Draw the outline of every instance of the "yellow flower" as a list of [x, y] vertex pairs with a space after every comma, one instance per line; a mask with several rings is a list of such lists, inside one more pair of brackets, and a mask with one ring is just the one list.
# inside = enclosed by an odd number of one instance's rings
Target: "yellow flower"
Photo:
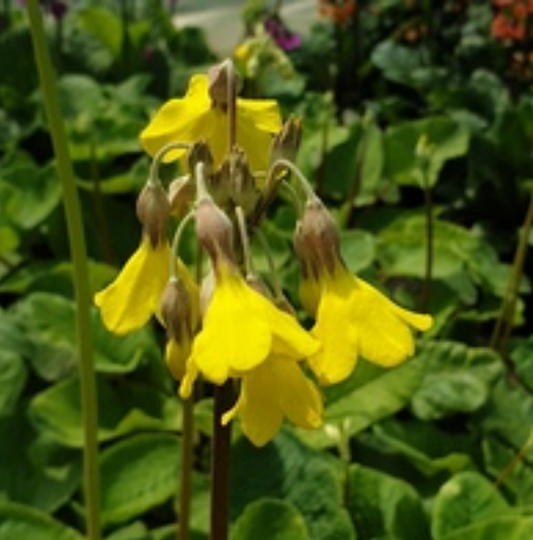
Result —
[[95, 304], [99, 307], [104, 325], [113, 333], [122, 335], [144, 326], [152, 316], [158, 312], [161, 295], [169, 279], [169, 246], [166, 241], [161, 242], [154, 247], [146, 234], [143, 236], [140, 246], [130, 258], [115, 280], [106, 288], [95, 295]]
[[322, 347], [316, 354], [309, 358], [309, 364], [321, 384], [332, 384], [340, 382], [349, 376], [355, 367], [359, 354], [370, 362], [386, 367], [392, 367], [404, 361], [413, 354], [415, 345], [411, 327], [424, 332], [432, 327], [433, 321], [431, 316], [412, 312], [398, 306], [377, 290], [362, 280], [355, 277], [339, 262], [333, 273], [323, 271], [316, 280], [309, 278], [302, 283], [302, 298], [306, 308], [312, 313], [316, 312], [316, 323], [311, 332], [321, 343]]
[[[215, 105], [209, 95], [208, 88], [208, 78], [204, 75], [196, 75], [191, 78], [186, 96], [181, 99], [172, 99], [162, 106], [150, 123], [141, 134], [141, 142], [145, 150], [153, 156], [164, 146], [172, 142], [193, 143], [203, 139], [208, 143], [213, 154], [215, 167], [219, 166], [228, 148], [228, 114], [220, 107]], [[244, 149], [252, 170], [266, 170], [268, 154], [272, 139], [271, 135], [277, 132], [281, 127], [281, 119], [277, 103], [272, 100], [252, 100], [237, 98], [237, 144]], [[177, 160], [185, 154], [185, 150], [176, 150], [166, 153], [165, 161]]]
[[230, 377], [243, 375], [258, 367], [273, 354], [284, 356], [295, 361], [306, 358], [318, 351], [320, 344], [306, 332], [291, 315], [275, 307], [270, 301], [246, 284], [236, 269], [224, 262], [217, 264], [215, 288], [203, 320], [203, 327], [194, 342], [192, 352], [187, 362], [187, 374], [182, 384], [181, 394], [186, 397], [190, 392], [194, 380], [198, 372], [202, 372], [207, 379], [216, 384], [222, 384]]
[[322, 422], [323, 405], [321, 396], [317, 388], [303, 373], [298, 363], [279, 355], [273, 355], [258, 367], [242, 377], [240, 395], [234, 407], [223, 416], [222, 422], [226, 424], [237, 415], [240, 419], [242, 431], [257, 446], [261, 446], [272, 440], [281, 427], [284, 417], [288, 418], [292, 423], [300, 427], [309, 429], [318, 428]]

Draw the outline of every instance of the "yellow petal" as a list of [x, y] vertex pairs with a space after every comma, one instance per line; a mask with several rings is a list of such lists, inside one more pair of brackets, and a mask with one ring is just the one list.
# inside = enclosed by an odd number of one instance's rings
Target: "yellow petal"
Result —
[[179, 381], [183, 379], [186, 369], [186, 362], [190, 353], [191, 345], [189, 341], [182, 343], [177, 343], [174, 339], [169, 339], [166, 345], [165, 352], [165, 359], [170, 372], [175, 380]]
[[198, 368], [208, 379], [217, 384], [222, 384], [228, 377], [231, 372], [244, 372], [252, 369], [265, 360], [270, 351], [272, 342], [272, 332], [266, 319], [256, 312], [254, 301], [257, 293], [247, 286], [239, 275], [223, 278], [218, 281], [212, 298], [203, 321], [203, 328], [193, 344], [192, 360]]
[[277, 133], [281, 128], [281, 120], [278, 107], [276, 102], [268, 100], [238, 100], [237, 119], [237, 142], [244, 149], [251, 167], [252, 171], [266, 170], [268, 163], [269, 151], [272, 144], [272, 134]]
[[226, 423], [236, 416], [240, 418], [242, 431], [256, 446], [262, 446], [274, 438], [281, 426], [284, 416], [299, 427], [308, 428], [315, 428], [321, 425], [323, 409], [322, 399], [315, 385], [305, 377], [298, 363], [286, 358], [276, 356], [272, 356], [266, 362], [243, 377], [240, 394], [235, 406], [223, 416], [223, 422]]
[[221, 384], [230, 376], [243, 374], [255, 368], [265, 360], [271, 352], [285, 354], [289, 357], [298, 360], [316, 352], [321, 345], [305, 331], [292, 316], [275, 307], [270, 301], [249, 286], [235, 270], [221, 265], [217, 270], [217, 280], [213, 296], [205, 314], [202, 330], [194, 342], [191, 360], [208, 379], [217, 384]]
[[321, 296], [322, 290], [321, 284], [313, 278], [303, 278], [300, 287], [300, 297], [303, 307], [311, 316], [315, 316]]
[[146, 236], [137, 250], [128, 261], [116, 279], [105, 289], [96, 294], [94, 299], [95, 303], [100, 309], [102, 319], [106, 327], [113, 333], [122, 335], [137, 329], [145, 325], [152, 315], [158, 311], [161, 296], [169, 278], [169, 245], [165, 242], [154, 248]]
[[309, 365], [322, 385], [335, 384], [347, 378], [352, 372], [356, 365], [358, 357], [358, 334], [354, 329], [351, 310], [351, 305], [348, 301], [351, 290], [347, 282], [337, 283], [337, 287], [326, 287], [323, 292], [317, 314], [317, 321], [311, 333], [322, 343], [322, 347], [317, 354], [309, 357]]
[[353, 321], [357, 320], [361, 355], [370, 361], [385, 367], [394, 366], [404, 361], [414, 353], [415, 344], [410, 324], [419, 329], [428, 329], [432, 323], [431, 316], [414, 313], [399, 307], [376, 289], [361, 280], [354, 278], [356, 283], [351, 300], [351, 316]]
[[372, 286], [348, 273], [345, 269], [339, 266], [334, 275], [323, 275], [320, 285], [322, 290], [315, 323], [311, 333], [322, 343], [322, 349], [315, 355], [309, 358], [309, 364], [322, 384], [332, 384], [340, 382], [350, 375], [356, 364], [359, 355], [371, 362], [386, 367], [392, 367], [404, 361], [414, 353], [415, 343], [411, 327], [421, 330], [428, 330], [432, 324], [432, 316], [415, 313], [400, 307]]
[[298, 363], [290, 361], [284, 358], [274, 357], [272, 360], [272, 368], [275, 374], [275, 377], [278, 382], [280, 406], [286, 417], [296, 426], [308, 429], [317, 429], [322, 423], [323, 407], [323, 403], [321, 395], [313, 382], [304, 375]]
[[269, 365], [263, 365], [244, 377], [242, 381], [239, 399], [233, 409], [224, 415], [222, 422], [226, 423], [236, 415], [240, 418], [242, 431], [255, 446], [262, 446], [274, 438], [281, 426], [283, 419], [283, 415], [276, 398], [271, 391], [276, 389], [277, 382]]
[[[179, 142], [192, 143], [202, 139], [210, 139], [212, 132], [212, 118], [211, 103], [207, 90], [207, 76], [197, 75], [191, 78], [188, 91], [184, 98], [170, 100], [161, 107], [149, 124], [143, 131], [140, 136], [142, 146], [152, 157], [164, 146], [172, 142]], [[174, 150], [165, 155], [165, 162], [176, 160], [185, 154], [185, 150]]]

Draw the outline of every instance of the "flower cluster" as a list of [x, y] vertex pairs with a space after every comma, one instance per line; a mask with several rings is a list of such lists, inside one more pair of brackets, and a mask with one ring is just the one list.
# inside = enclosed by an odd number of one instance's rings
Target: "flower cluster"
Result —
[[[244, 433], [255, 445], [263, 445], [274, 437], [285, 418], [302, 428], [316, 428], [322, 423], [323, 401], [318, 385], [335, 384], [347, 378], [355, 368], [359, 356], [383, 366], [393, 366], [405, 361], [414, 351], [412, 328], [425, 331], [432, 326], [432, 317], [405, 310], [347, 270], [341, 256], [338, 229], [327, 210], [292, 161], [299, 144], [301, 123], [293, 118], [282, 126], [276, 102], [236, 99], [239, 84], [231, 63], [226, 62], [205, 76], [193, 76], [186, 98], [173, 100], [164, 105], [140, 136], [143, 146], [154, 158], [149, 179], [137, 202], [137, 214], [144, 228], [140, 245], [114, 281], [94, 298], [109, 331], [122, 335], [142, 326], [155, 314], [166, 328], [167, 342], [165, 357], [171, 373], [180, 383], [180, 395], [188, 398], [199, 375], [217, 386], [233, 380], [239, 392], [234, 405], [221, 419], [225, 423], [238, 416]], [[259, 239], [268, 256], [268, 245], [261, 233], [261, 223], [280, 186], [292, 173], [301, 185], [293, 192], [303, 198], [294, 236], [294, 249], [302, 268], [301, 298], [303, 306], [315, 322], [310, 331], [301, 326], [278, 281], [272, 264], [271, 289], [255, 271], [249, 244]], [[185, 227], [194, 220], [196, 236], [210, 262], [208, 271], [195, 280], [179, 257], [180, 240]], [[186, 162], [188, 172], [164, 188], [158, 174], [160, 163], [179, 159]], [[169, 224], [177, 221], [173, 237], [169, 242]]]
[[533, 15], [533, 0], [493, 0], [493, 4], [495, 9], [495, 14], [492, 23], [492, 36], [496, 39], [506, 42], [517, 42], [524, 41], [528, 36], [528, 26]]

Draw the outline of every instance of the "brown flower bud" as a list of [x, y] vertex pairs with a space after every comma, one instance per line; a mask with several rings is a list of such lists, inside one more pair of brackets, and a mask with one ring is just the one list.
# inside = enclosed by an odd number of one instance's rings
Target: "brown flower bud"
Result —
[[286, 159], [290, 161], [294, 161], [300, 146], [302, 133], [302, 122], [300, 118], [291, 116], [284, 124], [280, 131], [273, 140], [270, 152], [270, 163], [271, 165], [280, 159]]
[[215, 204], [211, 197], [207, 196], [200, 199], [197, 204], [196, 213], [196, 224], [197, 236], [201, 243], [208, 253], [214, 265], [216, 265], [220, 257], [230, 261], [234, 261], [233, 242], [233, 226], [231, 221], [227, 215]]
[[[228, 105], [229, 99], [235, 99], [236, 95], [241, 91], [242, 83], [229, 61], [224, 62], [214, 66], [209, 69], [208, 74], [209, 85], [208, 88], [209, 94], [214, 103], [224, 108]], [[234, 96], [230, 98], [229, 93], [229, 83], [232, 83], [234, 92]], [[229, 76], [233, 79], [230, 81]]]
[[211, 176], [206, 178], [206, 186], [210, 194], [218, 206], [225, 209], [229, 209], [231, 205], [231, 187], [230, 183], [231, 169], [230, 158], [226, 154], [219, 168]]
[[170, 206], [170, 214], [180, 219], [185, 215], [194, 199], [195, 193], [195, 187], [189, 175], [182, 176], [175, 179], [170, 183], [168, 191], [168, 198]]
[[166, 328], [168, 338], [173, 340], [178, 343], [192, 340], [194, 329], [192, 300], [190, 294], [182, 280], [175, 278], [171, 278], [164, 291], [161, 300], [160, 306], [161, 316]]
[[307, 203], [302, 220], [297, 227], [294, 238], [294, 245], [296, 253], [302, 265], [304, 277], [312, 276], [316, 277], [324, 270], [332, 273], [341, 260], [340, 251], [340, 239], [337, 227], [331, 216], [320, 200], [316, 199]]
[[194, 144], [188, 154], [188, 162], [190, 171], [194, 172], [198, 163], [203, 163], [204, 167], [204, 173], [206, 177], [210, 176], [213, 172], [214, 160], [210, 149], [208, 145], [205, 141], [201, 140]]
[[254, 177], [250, 170], [246, 155], [242, 149], [235, 147], [230, 154], [230, 180], [232, 199], [235, 205], [241, 207], [247, 216], [255, 209], [261, 196], [261, 192], [258, 188]]
[[170, 205], [166, 193], [159, 183], [149, 181], [145, 185], [138, 198], [136, 207], [137, 215], [143, 226], [144, 231], [148, 236], [153, 247], [156, 247], [166, 236], [167, 228], [170, 211]]

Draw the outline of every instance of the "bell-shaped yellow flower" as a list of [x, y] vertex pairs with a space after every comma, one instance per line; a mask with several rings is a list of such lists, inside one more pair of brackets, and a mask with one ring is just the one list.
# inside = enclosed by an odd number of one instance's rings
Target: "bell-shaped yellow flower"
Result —
[[224, 415], [222, 420], [224, 424], [228, 422], [236, 416], [240, 419], [243, 433], [257, 446], [261, 446], [273, 439], [279, 430], [285, 417], [294, 424], [299, 427], [310, 429], [318, 428], [322, 422], [323, 406], [322, 397], [314, 383], [305, 376], [297, 362], [279, 355], [273, 355], [259, 366], [243, 376], [241, 384], [240, 395], [234, 407]]
[[140, 328], [146, 324], [152, 315], [158, 313], [161, 295], [169, 279], [169, 246], [166, 241], [160, 242], [154, 248], [147, 235], [143, 235], [140, 246], [128, 261], [114, 281], [106, 288], [96, 294], [94, 300], [99, 309], [105, 326], [112, 332], [119, 335], [123, 335]]
[[[215, 168], [219, 166], [228, 150], [228, 115], [224, 109], [213, 102], [208, 91], [208, 78], [204, 75], [196, 75], [191, 78], [186, 96], [181, 99], [173, 99], [164, 104], [141, 134], [141, 144], [152, 157], [163, 147], [172, 142], [194, 143], [202, 139], [207, 142], [213, 155]], [[281, 119], [277, 103], [273, 100], [254, 100], [237, 98], [236, 130], [237, 144], [244, 149], [253, 171], [258, 170], [266, 170], [268, 156], [273, 134], [281, 129]], [[165, 161], [173, 161], [185, 155], [185, 150], [173, 150], [166, 154]]]
[[366, 282], [354, 276], [339, 261], [333, 273], [325, 271], [316, 279], [308, 278], [302, 284], [302, 297], [308, 309], [313, 313], [316, 305], [316, 323], [311, 332], [322, 344], [322, 348], [307, 361], [321, 384], [335, 384], [347, 378], [352, 372], [360, 355], [370, 362], [386, 367], [392, 367], [404, 361], [413, 354], [415, 345], [411, 327], [421, 331], [429, 330], [433, 323], [432, 316], [415, 313], [400, 307]]
[[181, 388], [181, 394], [185, 396], [189, 393], [194, 379], [198, 371], [214, 384], [222, 384], [231, 376], [240, 376], [258, 367], [272, 354], [279, 354], [296, 361], [309, 357], [318, 351], [320, 344], [304, 330], [292, 316], [276, 307], [266, 298], [249, 286], [234, 267], [225, 262], [220, 262], [216, 268], [216, 282], [212, 298], [207, 308], [203, 321], [203, 327], [194, 342], [192, 352], [187, 363], [187, 374]]

